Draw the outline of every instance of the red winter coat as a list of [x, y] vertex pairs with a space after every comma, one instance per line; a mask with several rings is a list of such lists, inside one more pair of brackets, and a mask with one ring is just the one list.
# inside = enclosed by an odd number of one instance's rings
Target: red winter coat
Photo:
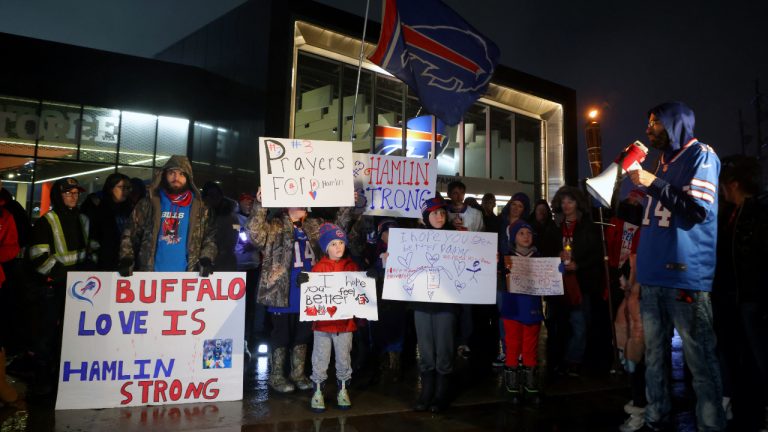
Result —
[[[11, 213], [3, 208], [2, 206], [5, 202], [0, 202], [0, 264], [14, 259], [19, 254], [20, 248], [18, 240], [16, 225]], [[0, 268], [0, 288], [5, 280], [5, 275], [1, 265]]]
[[[337, 261], [332, 260], [325, 255], [320, 261], [313, 266], [312, 272], [331, 272], [354, 271], [359, 271], [357, 264], [350, 258], [343, 258]], [[313, 321], [313, 330], [316, 331], [332, 333], [351, 332], [356, 331], [356, 325], [354, 319], [346, 319], [342, 320], [320, 321]]]

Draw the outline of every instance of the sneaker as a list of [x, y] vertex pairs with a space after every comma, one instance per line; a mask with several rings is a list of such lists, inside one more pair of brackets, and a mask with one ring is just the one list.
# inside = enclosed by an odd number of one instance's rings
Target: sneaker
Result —
[[731, 398], [729, 397], [723, 397], [722, 400], [722, 404], [726, 419], [726, 421], [731, 421], [733, 418], [733, 412]]
[[460, 345], [457, 350], [459, 356], [465, 359], [469, 359], [471, 351], [469, 347], [466, 345]]
[[644, 415], [642, 414], [637, 415], [635, 414], [631, 414], [622, 425], [619, 426], [619, 432], [634, 432], [640, 430], [645, 426]]
[[640, 415], [644, 414], [646, 408], [642, 407], [636, 407], [631, 399], [629, 402], [624, 405], [624, 410], [626, 414], [633, 415]]
[[506, 357], [504, 353], [500, 353], [497, 357], [492, 363], [493, 368], [494, 367], [501, 367], [505, 366], [505, 363]]

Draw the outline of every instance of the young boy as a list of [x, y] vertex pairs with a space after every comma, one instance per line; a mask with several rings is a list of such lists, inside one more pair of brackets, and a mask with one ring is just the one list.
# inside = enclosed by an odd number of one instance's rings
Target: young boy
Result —
[[[539, 334], [543, 318], [541, 297], [523, 294], [503, 292], [502, 297], [501, 315], [504, 327], [506, 351], [505, 368], [505, 381], [507, 389], [516, 401], [523, 390], [536, 402], [538, 401], [538, 387], [536, 370], [537, 364], [537, 351]], [[511, 254], [504, 257], [504, 262], [507, 269], [511, 268], [512, 263], [511, 256], [526, 257], [540, 256], [533, 243], [533, 228], [527, 223], [521, 222], [509, 227], [509, 242], [515, 244]], [[518, 359], [522, 353], [522, 366], [519, 368]]]
[[[314, 343], [312, 354], [312, 372], [311, 379], [314, 385], [314, 393], [311, 399], [311, 410], [315, 412], [321, 412], [325, 411], [323, 391], [332, 349], [335, 353], [335, 365], [338, 388], [337, 403], [339, 409], [348, 409], [352, 407], [348, 392], [348, 388], [352, 374], [351, 359], [351, 353], [353, 338], [353, 332], [357, 329], [353, 318], [343, 320], [321, 321], [313, 321]], [[344, 256], [347, 244], [347, 235], [339, 226], [325, 222], [319, 229], [319, 244], [325, 255], [321, 259], [312, 269], [313, 272], [331, 272], [358, 271], [360, 267], [350, 258]], [[301, 283], [308, 281], [308, 275], [304, 272], [299, 279]]]

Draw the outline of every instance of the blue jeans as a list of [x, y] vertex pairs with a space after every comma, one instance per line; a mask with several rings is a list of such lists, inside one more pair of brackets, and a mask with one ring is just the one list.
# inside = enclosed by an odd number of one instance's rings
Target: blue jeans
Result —
[[712, 323], [712, 313], [709, 292], [689, 291], [694, 301], [688, 303], [677, 300], [678, 289], [665, 287], [643, 285], [641, 289], [641, 312], [644, 330], [646, 371], [646, 390], [648, 402], [645, 412], [645, 421], [652, 425], [668, 420], [671, 409], [668, 370], [669, 355], [673, 328], [677, 330], [682, 340], [685, 361], [693, 375], [693, 387], [697, 397], [696, 414], [699, 431], [719, 431], [725, 429], [725, 417], [722, 405], [722, 385], [719, 366], [715, 350], [716, 343]]
[[565, 361], [570, 364], [581, 365], [583, 362], [587, 344], [588, 328], [591, 317], [591, 300], [588, 294], [584, 293], [582, 296], [582, 302], [579, 306], [574, 306], [569, 312], [570, 335], [566, 346]]

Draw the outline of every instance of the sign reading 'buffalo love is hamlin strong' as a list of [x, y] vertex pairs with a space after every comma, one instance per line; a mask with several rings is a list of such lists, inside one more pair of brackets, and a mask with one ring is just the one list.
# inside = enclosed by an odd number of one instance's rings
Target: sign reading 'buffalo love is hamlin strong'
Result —
[[126, 279], [113, 272], [68, 272], [60, 373], [56, 409], [85, 409], [238, 400], [242, 399], [243, 341], [245, 300], [245, 273], [218, 272], [208, 278], [200, 278], [197, 273], [138, 272]]

